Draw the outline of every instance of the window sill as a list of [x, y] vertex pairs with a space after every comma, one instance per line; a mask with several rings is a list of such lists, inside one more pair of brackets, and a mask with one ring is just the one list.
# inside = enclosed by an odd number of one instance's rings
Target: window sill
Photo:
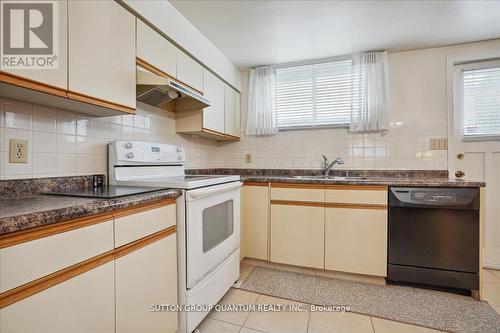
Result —
[[462, 142], [483, 142], [496, 141], [500, 141], [500, 135], [478, 135], [476, 136], [462, 136]]
[[312, 126], [303, 126], [283, 127], [279, 127], [278, 130], [280, 132], [290, 131], [299, 130], [304, 130], [325, 129], [347, 129], [349, 128], [349, 124], [335, 124], [337, 125], [332, 125]]

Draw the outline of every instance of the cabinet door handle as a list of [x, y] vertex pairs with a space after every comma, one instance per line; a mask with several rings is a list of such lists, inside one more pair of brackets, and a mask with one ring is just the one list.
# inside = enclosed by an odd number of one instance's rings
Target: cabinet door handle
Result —
[[458, 178], [463, 178], [465, 175], [466, 174], [462, 171], [459, 170], [455, 172], [455, 176]]

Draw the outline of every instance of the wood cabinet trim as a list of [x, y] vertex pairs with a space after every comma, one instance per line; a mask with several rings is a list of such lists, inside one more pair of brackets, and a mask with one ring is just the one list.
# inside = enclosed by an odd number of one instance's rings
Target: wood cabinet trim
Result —
[[61, 97], [67, 98], [67, 90], [36, 81], [22, 77], [17, 75], [2, 71], [0, 71], [0, 82], [2, 82], [13, 85], [25, 88], [32, 90], [38, 91]]
[[271, 204], [280, 205], [303, 206], [321, 207], [330, 208], [337, 208], [360, 209], [366, 209], [383, 210], [387, 210], [387, 205], [379, 204], [366, 204], [352, 203], [348, 203], [312, 202], [306, 201], [284, 200], [271, 200], [270, 202]]
[[387, 205], [381, 204], [369, 204], [349, 203], [334, 203], [328, 202], [325, 204], [326, 208], [338, 208], [359, 209], [366, 209], [383, 210], [387, 210]]
[[102, 214], [96, 215], [71, 220], [53, 225], [50, 225], [33, 228], [22, 231], [5, 234], [0, 236], [0, 249], [31, 241], [50, 236], [61, 233], [66, 232], [104, 222], [110, 221], [114, 218], [111, 213], [106, 213]]
[[269, 187], [269, 183], [267, 182], [243, 182], [243, 186], [250, 186], [265, 187]]
[[218, 137], [219, 137], [225, 141], [240, 141], [240, 138], [235, 136], [223, 133], [209, 129], [203, 127], [202, 126], [201, 131], [205, 133], [214, 135]]
[[167, 77], [177, 82], [202, 95], [204, 94], [203, 92], [180, 80], [165, 72], [153, 65], [142, 59], [138, 57], [136, 57], [136, 64], [141, 67], [155, 74], [163, 77]]
[[334, 185], [326, 184], [325, 187], [328, 190], [334, 190], [332, 189], [341, 190], [363, 190], [380, 191], [384, 191], [388, 189], [388, 186], [384, 185]]
[[307, 189], [325, 189], [325, 185], [323, 184], [318, 184], [298, 183], [271, 183], [271, 187], [274, 188], [288, 188]]
[[110, 221], [114, 218], [135, 214], [149, 210], [173, 204], [175, 204], [175, 198], [168, 198], [158, 202], [148, 203], [142, 205], [121, 209], [115, 212], [105, 213], [66, 221], [61, 223], [27, 229], [27, 230], [0, 235], [0, 249], [46, 237], [61, 233], [66, 232], [104, 222]]
[[83, 94], [63, 89], [39, 82], [21, 77], [13, 74], [1, 71], [0, 74], [0, 82], [6, 83], [28, 89], [50, 94], [56, 96], [70, 99], [88, 104], [90, 104], [122, 112], [131, 113], [135, 113], [135, 109], [127, 106], [107, 101]]
[[167, 77], [172, 79], [176, 79], [174, 77], [170, 75], [153, 65], [142, 59], [138, 57], [136, 57], [136, 64], [141, 67], [155, 74], [163, 77]]
[[99, 255], [38, 279], [12, 289], [0, 294], [0, 309], [17, 302], [56, 285], [121, 257], [138, 250], [146, 246], [162, 239], [176, 233], [176, 225], [147, 236], [135, 241]]
[[123, 105], [94, 97], [80, 93], [72, 91], [68, 91], [67, 94], [68, 98], [77, 101], [98, 106], [122, 112], [129, 113], [135, 113], [135, 109], [128, 106]]
[[162, 207], [174, 204], [176, 203], [176, 199], [174, 198], [168, 198], [162, 200], [158, 202], [151, 203], [147, 203], [142, 205], [138, 205], [126, 208], [121, 209], [115, 212], [113, 212], [113, 217], [116, 218], [124, 217], [125, 216], [137, 214], [143, 212]]
[[325, 203], [323, 202], [316, 202], [302, 201], [282, 200], [270, 200], [271, 204], [278, 205], [282, 205], [301, 206], [322, 207], [325, 207]]

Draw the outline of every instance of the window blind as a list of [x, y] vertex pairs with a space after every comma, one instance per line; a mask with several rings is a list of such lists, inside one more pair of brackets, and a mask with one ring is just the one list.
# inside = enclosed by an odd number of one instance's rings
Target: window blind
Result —
[[462, 71], [463, 93], [462, 105], [463, 111], [463, 136], [500, 136], [500, 66], [494, 67], [470, 69], [466, 69]]
[[337, 126], [346, 126], [350, 123], [351, 104], [356, 102], [353, 97], [358, 98], [359, 94], [353, 92], [360, 85], [352, 84], [351, 77], [352, 60], [351, 58], [322, 63], [302, 65], [291, 67], [278, 68], [276, 74], [276, 100], [278, 127], [282, 129]]

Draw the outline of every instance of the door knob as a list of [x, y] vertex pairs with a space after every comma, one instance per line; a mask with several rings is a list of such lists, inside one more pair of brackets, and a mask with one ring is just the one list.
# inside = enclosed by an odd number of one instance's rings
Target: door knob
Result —
[[465, 176], [465, 173], [462, 171], [459, 170], [455, 172], [455, 176], [458, 178], [461, 178]]

